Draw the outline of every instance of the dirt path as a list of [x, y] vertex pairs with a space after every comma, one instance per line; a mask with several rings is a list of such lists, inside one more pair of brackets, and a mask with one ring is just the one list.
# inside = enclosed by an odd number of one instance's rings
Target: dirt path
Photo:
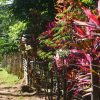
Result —
[[[42, 96], [36, 95], [36, 94], [35, 90], [33, 93], [29, 93], [25, 92], [23, 93], [21, 92], [21, 88], [20, 87], [22, 86], [22, 82], [20, 81], [24, 81], [22, 80], [19, 81], [15, 76], [8, 74], [6, 70], [2, 68], [0, 68], [0, 100], [44, 100], [46, 99]], [[17, 84], [16, 82], [17, 80]]]
[[12, 87], [8, 87], [6, 86], [2, 83], [1, 82], [0, 89], [0, 100], [44, 100], [46, 99], [42, 96], [37, 96], [35, 92], [31, 93], [21, 93], [18, 87], [14, 86]]

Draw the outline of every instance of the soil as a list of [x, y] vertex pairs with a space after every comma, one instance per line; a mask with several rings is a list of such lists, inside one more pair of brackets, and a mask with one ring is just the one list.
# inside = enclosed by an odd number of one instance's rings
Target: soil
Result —
[[[5, 69], [1, 68], [0, 69], [0, 100], [45, 100], [45, 96], [42, 94], [41, 96], [40, 93], [36, 93], [36, 92], [35, 88], [33, 91], [28, 91], [31, 89], [29, 88], [27, 92], [24, 88], [25, 91], [24, 92], [20, 91], [22, 90], [22, 85], [23, 87], [25, 83], [24, 82], [24, 78], [20, 80], [16, 83], [17, 82], [13, 82], [13, 81], [17, 81], [13, 79], [13, 77], [8, 74]], [[10, 81], [11, 79], [12, 83], [14, 84], [16, 85], [12, 85]], [[10, 82], [10, 84], [9, 85], [6, 83]], [[10, 78], [10, 79], [8, 82], [7, 79]], [[29, 93], [30, 92], [32, 93]]]
[[17, 85], [10, 87], [5, 85], [4, 82], [0, 82], [0, 100], [45, 100], [45, 97], [42, 95], [37, 94], [36, 91], [35, 91], [31, 93], [26, 92], [22, 93], [20, 89], [20, 87], [21, 86]]

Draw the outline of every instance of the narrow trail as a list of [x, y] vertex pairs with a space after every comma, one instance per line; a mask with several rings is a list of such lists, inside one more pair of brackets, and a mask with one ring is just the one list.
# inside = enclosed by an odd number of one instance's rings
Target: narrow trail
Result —
[[36, 95], [36, 93], [35, 92], [31, 93], [25, 93], [27, 92], [23, 93], [21, 92], [19, 88], [20, 87], [14, 86], [11, 87], [5, 86], [4, 82], [0, 82], [0, 100], [44, 100], [46, 99], [42, 96]]
[[[13, 79], [12, 75], [9, 74], [5, 71], [7, 70], [1, 69], [0, 70], [0, 100], [45, 100], [45, 97], [42, 95], [36, 94], [36, 91], [35, 91], [31, 93], [25, 92], [21, 92], [21, 87], [22, 85], [20, 81], [18, 81], [19, 82], [15, 84], [14, 80], [15, 81], [17, 80], [14, 79], [15, 77]], [[9, 86], [8, 84], [10, 81], [10, 84]], [[11, 84], [12, 83], [14, 83], [14, 85]]]

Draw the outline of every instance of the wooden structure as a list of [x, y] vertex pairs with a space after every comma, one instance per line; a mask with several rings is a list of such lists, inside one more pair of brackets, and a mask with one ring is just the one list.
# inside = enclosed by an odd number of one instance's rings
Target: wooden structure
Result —
[[23, 78], [23, 66], [22, 68], [23, 64], [23, 56], [20, 52], [17, 52], [13, 53], [5, 54], [3, 57], [2, 65], [1, 66], [5, 68], [6, 68], [9, 73], [13, 73], [13, 74], [18, 76], [19, 78]]

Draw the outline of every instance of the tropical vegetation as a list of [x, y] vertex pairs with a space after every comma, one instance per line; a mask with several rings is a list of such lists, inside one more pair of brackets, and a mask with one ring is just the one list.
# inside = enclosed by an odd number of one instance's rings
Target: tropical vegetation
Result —
[[[46, 60], [51, 61], [48, 65], [52, 71], [53, 67], [53, 61], [55, 62], [56, 68], [59, 72], [59, 74], [62, 74], [62, 69], [66, 68], [67, 72], [64, 78], [67, 82], [69, 82], [66, 89], [67, 93], [69, 91], [71, 95], [75, 97], [79, 95], [79, 93], [83, 97], [84, 97], [89, 93], [91, 93], [92, 89], [92, 84], [99, 86], [100, 82], [96, 79], [100, 79], [99, 75], [100, 75], [99, 69], [100, 63], [100, 9], [100, 0], [94, 0], [96, 1], [90, 0], [15, 0], [10, 2], [10, 4], [5, 1], [1, 0], [0, 11], [0, 53], [2, 54], [21, 51], [22, 49], [20, 48], [23, 44], [22, 36], [25, 39], [23, 43], [30, 47], [31, 51], [35, 53], [35, 58], [38, 58], [42, 60]], [[96, 83], [91, 82], [91, 76], [93, 75], [97, 78], [93, 78], [93, 80], [97, 81]], [[26, 51], [25, 47], [23, 50]], [[98, 9], [97, 7], [96, 9], [97, 5], [98, 3]], [[31, 55], [32, 57], [32, 52]]]

